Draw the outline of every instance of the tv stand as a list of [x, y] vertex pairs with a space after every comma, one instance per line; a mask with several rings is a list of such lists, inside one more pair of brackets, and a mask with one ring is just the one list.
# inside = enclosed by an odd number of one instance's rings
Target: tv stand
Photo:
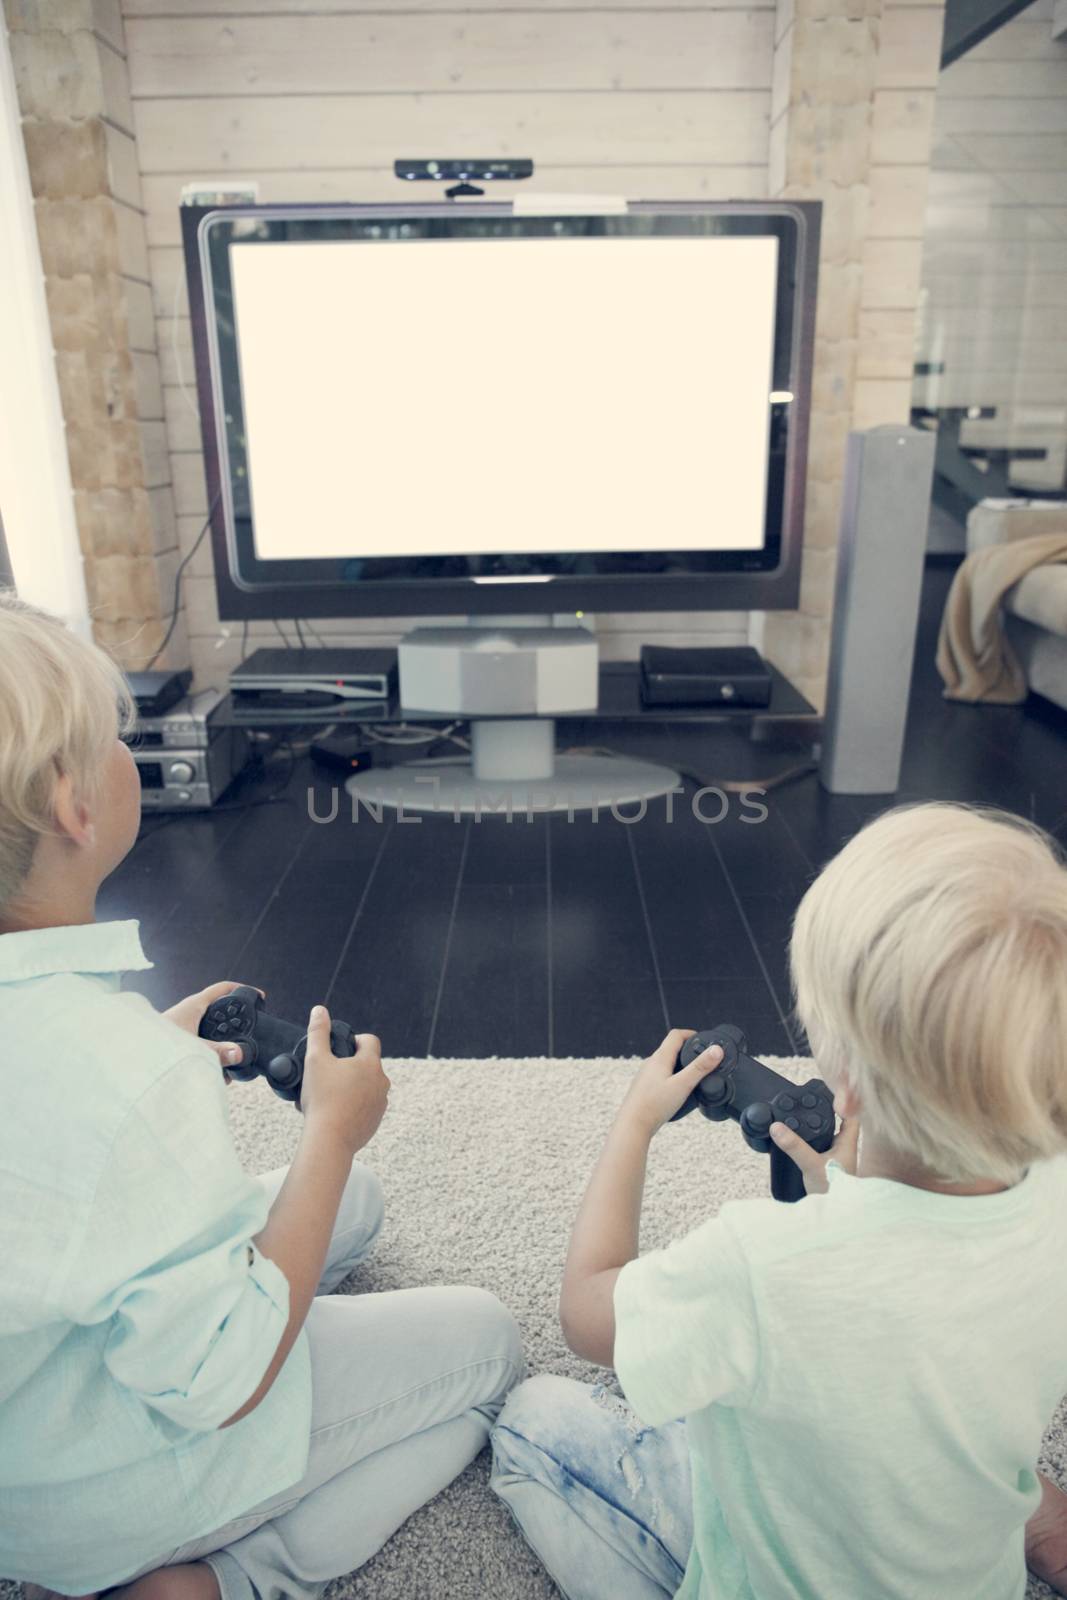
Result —
[[371, 806], [410, 811], [440, 811], [465, 814], [526, 813], [556, 811], [581, 812], [650, 800], [681, 787], [681, 775], [670, 767], [632, 757], [584, 753], [555, 753], [555, 719], [531, 718], [476, 719], [470, 722], [471, 756], [407, 762], [391, 769], [372, 768], [347, 779], [344, 787], [353, 798]]
[[[353, 775], [345, 785], [353, 799], [397, 809], [459, 813], [561, 811], [571, 814], [655, 798], [679, 787], [680, 776], [672, 766], [595, 752], [556, 754], [555, 718], [594, 712], [598, 699], [598, 645], [591, 630], [550, 614], [508, 615], [472, 617], [465, 626], [418, 626], [402, 639], [398, 648], [400, 696], [470, 725], [470, 757], [419, 764], [417, 759], [386, 774], [377, 768]], [[410, 713], [413, 723], [423, 721], [419, 712]]]
[[[610, 758], [612, 779], [622, 780], [622, 760], [647, 767], [661, 761], [679, 775], [727, 790], [776, 789], [815, 769], [822, 723], [813, 705], [770, 663], [771, 699], [767, 708], [708, 706], [648, 707], [642, 701], [637, 661], [600, 662], [597, 707], [592, 711], [556, 717], [560, 743], [572, 753], [555, 757], [557, 774], [580, 750], [591, 753], [607, 746], [620, 749], [619, 759]], [[274, 708], [240, 703], [228, 694], [214, 713], [215, 724], [306, 737], [323, 730], [389, 729], [405, 723], [446, 728], [468, 718], [403, 706], [395, 689], [382, 701], [299, 708]], [[417, 770], [424, 780], [414, 792], [424, 798], [434, 791], [425, 780], [436, 772], [475, 781], [470, 757], [421, 762]], [[405, 769], [416, 766], [410, 759], [390, 768], [371, 769], [368, 775], [384, 783], [406, 781]], [[506, 722], [523, 721], [552, 724], [549, 718], [505, 718]], [[539, 741], [551, 740], [551, 732], [533, 735]]]

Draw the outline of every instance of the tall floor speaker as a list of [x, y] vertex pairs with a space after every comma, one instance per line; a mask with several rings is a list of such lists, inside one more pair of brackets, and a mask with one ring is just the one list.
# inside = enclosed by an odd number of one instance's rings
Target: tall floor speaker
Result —
[[890, 794], [898, 789], [927, 536], [935, 443], [934, 434], [907, 426], [888, 425], [850, 434], [847, 451], [820, 775], [823, 786], [833, 793]]

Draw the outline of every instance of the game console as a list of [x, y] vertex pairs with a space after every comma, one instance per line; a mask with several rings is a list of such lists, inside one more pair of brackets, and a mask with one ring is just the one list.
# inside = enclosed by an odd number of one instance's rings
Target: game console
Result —
[[698, 1109], [711, 1121], [737, 1120], [748, 1146], [759, 1153], [770, 1154], [771, 1193], [776, 1199], [793, 1202], [806, 1195], [802, 1174], [794, 1161], [775, 1144], [769, 1133], [772, 1122], [783, 1122], [820, 1153], [828, 1151], [833, 1143], [836, 1125], [832, 1090], [816, 1077], [799, 1086], [747, 1054], [747, 1040], [740, 1027], [724, 1024], [697, 1033], [682, 1046], [674, 1070], [683, 1069], [714, 1044], [724, 1050], [721, 1064], [704, 1077], [671, 1120], [677, 1120]]
[[242, 729], [222, 725], [214, 719], [224, 697], [219, 691], [211, 690], [183, 698], [160, 714], [139, 714], [134, 730], [126, 737], [141, 780], [143, 810], [201, 810], [210, 808], [250, 760], [251, 750], [248, 734]]
[[[278, 1096], [299, 1106], [307, 1044], [306, 1029], [265, 1012], [262, 994], [252, 986], [240, 985], [207, 1008], [198, 1030], [201, 1037], [214, 1042], [239, 1045], [242, 1051], [242, 1062], [225, 1067], [231, 1077], [247, 1082], [261, 1075]], [[330, 1036], [332, 1054], [340, 1058], [356, 1054], [356, 1036], [348, 1023], [332, 1018]]]
[[771, 699], [771, 676], [759, 652], [750, 646], [689, 648], [643, 645], [640, 652], [641, 694], [644, 705], [722, 705], [729, 708], [765, 708]]

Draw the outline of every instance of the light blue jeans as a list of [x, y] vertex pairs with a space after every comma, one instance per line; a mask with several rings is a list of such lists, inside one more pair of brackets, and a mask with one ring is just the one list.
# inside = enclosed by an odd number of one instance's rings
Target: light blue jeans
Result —
[[[361, 1567], [411, 1514], [452, 1481], [482, 1449], [507, 1394], [524, 1372], [521, 1345], [516, 1322], [493, 1295], [478, 1288], [442, 1287], [327, 1298], [369, 1250], [382, 1224], [383, 1204], [378, 1178], [357, 1162], [344, 1192], [318, 1291], [307, 1318], [312, 1377], [311, 1439], [307, 1473], [297, 1484], [212, 1533], [164, 1555], [141, 1570], [205, 1559], [215, 1573], [224, 1600], [313, 1600], [331, 1579]], [[273, 1200], [287, 1173], [282, 1169], [260, 1178]]]
[[679, 1420], [656, 1429], [643, 1426], [623, 1400], [600, 1385], [591, 1386], [558, 1376], [541, 1375], [525, 1381], [510, 1395], [493, 1431], [492, 1487], [508, 1507], [527, 1540], [567, 1600], [661, 1600], [676, 1593], [682, 1582], [692, 1542], [691, 1478], [685, 1424]]

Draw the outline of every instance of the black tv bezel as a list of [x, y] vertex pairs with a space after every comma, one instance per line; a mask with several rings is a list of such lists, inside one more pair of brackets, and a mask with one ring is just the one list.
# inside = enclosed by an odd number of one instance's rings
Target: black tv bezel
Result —
[[[780, 520], [761, 551], [702, 553], [711, 570], [663, 573], [585, 574], [489, 582], [463, 577], [337, 581], [335, 560], [261, 562], [252, 555], [252, 565], [272, 569], [269, 578], [251, 584], [235, 574], [230, 542], [234, 532], [225, 444], [219, 429], [216, 381], [219, 376], [207, 266], [209, 230], [214, 223], [345, 221], [431, 220], [475, 216], [510, 220], [515, 214], [510, 202], [470, 201], [405, 204], [184, 206], [180, 208], [219, 618], [226, 620], [318, 617], [666, 611], [706, 611], [795, 608], [799, 595], [821, 206], [818, 202], [716, 202], [630, 201], [628, 214], [679, 217], [696, 214], [767, 224], [780, 240], [779, 304], [776, 322], [775, 384], [794, 396], [779, 424], [788, 427]], [[788, 312], [788, 336], [779, 347], [783, 302]], [[613, 214], [589, 213], [590, 221], [611, 222]], [[553, 218], [521, 216], [523, 220], [550, 222]]]

